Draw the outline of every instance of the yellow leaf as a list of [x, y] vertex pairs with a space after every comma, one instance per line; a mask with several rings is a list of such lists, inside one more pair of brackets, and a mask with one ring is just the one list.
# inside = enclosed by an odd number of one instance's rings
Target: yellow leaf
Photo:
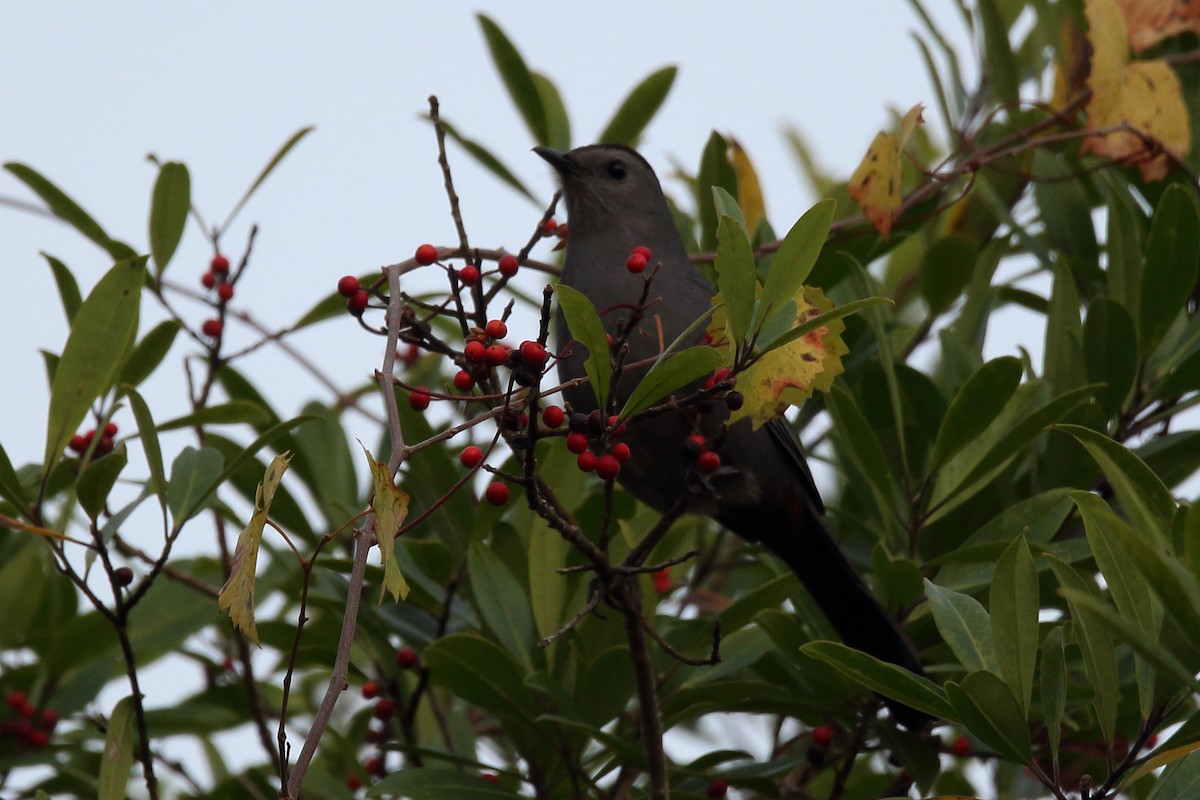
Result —
[[[730, 416], [730, 424], [749, 415], [755, 429], [771, 419], [780, 415], [791, 405], [799, 405], [811, 396], [814, 390], [828, 391], [836, 375], [845, 371], [840, 357], [849, 351], [840, 335], [844, 328], [842, 320], [837, 320], [770, 352], [737, 376], [737, 386], [744, 396], [744, 406]], [[826, 298], [820, 290], [812, 287], [802, 287], [796, 297], [796, 326], [833, 308], [833, 303]]]
[[384, 573], [384, 579], [379, 600], [380, 605], [386, 592], [390, 592], [396, 601], [405, 599], [410, 589], [401, 573], [394, 554], [396, 535], [408, 513], [409, 496], [397, 488], [387, 466], [378, 462], [364, 448], [371, 470], [374, 486], [374, 495], [371, 506], [375, 517], [375, 530], [379, 545]]
[[1167, 38], [1190, 31], [1200, 32], [1200, 0], [1116, 0], [1123, 14], [1128, 32], [1128, 40], [1135, 52], [1141, 52]]
[[737, 200], [745, 219], [748, 235], [753, 236], [761, 219], [765, 216], [765, 204], [757, 174], [746, 152], [736, 140], [730, 139], [732, 164], [737, 180], [738, 195]]
[[917, 104], [904, 115], [897, 138], [882, 132], [876, 135], [865, 156], [850, 178], [848, 189], [850, 196], [858, 203], [884, 239], [889, 236], [891, 227], [897, 219], [903, 198], [902, 185], [902, 164], [901, 151], [918, 125], [922, 123], [923, 104]]
[[291, 459], [291, 452], [285, 452], [274, 459], [265, 471], [263, 482], [259, 484], [256, 494], [255, 510], [249, 523], [240, 533], [232, 563], [229, 577], [219, 593], [218, 606], [221, 611], [227, 611], [234, 625], [258, 645], [259, 641], [254, 618], [254, 599], [256, 560], [262, 535], [268, 518], [271, 503]]
[[1097, 131], [1126, 125], [1138, 132], [1118, 131], [1088, 137], [1081, 149], [1119, 162], [1138, 165], [1144, 181], [1162, 180], [1166, 175], [1172, 160], [1162, 149], [1182, 158], [1190, 148], [1191, 136], [1187, 110], [1177, 76], [1162, 59], [1129, 63], [1125, 21], [1115, 0], [1087, 0], [1085, 10], [1089, 28], [1088, 37], [1093, 53], [1088, 85], [1092, 92], [1087, 111], [1087, 128]]

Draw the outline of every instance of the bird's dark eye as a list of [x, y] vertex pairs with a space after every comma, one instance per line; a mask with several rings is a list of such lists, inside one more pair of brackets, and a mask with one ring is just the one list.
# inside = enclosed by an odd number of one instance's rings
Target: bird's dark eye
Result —
[[613, 161], [608, 164], [607, 170], [610, 177], [617, 180], [622, 180], [628, 173], [628, 168], [622, 161]]

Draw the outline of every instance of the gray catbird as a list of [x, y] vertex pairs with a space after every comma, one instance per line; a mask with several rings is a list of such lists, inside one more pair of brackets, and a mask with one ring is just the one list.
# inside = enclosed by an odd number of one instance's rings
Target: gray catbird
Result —
[[[922, 668], [910, 642], [869, 591], [820, 521], [824, 508], [794, 433], [782, 420], [774, 420], [755, 432], [745, 418], [717, 437], [728, 415], [726, 404], [720, 402], [703, 414], [684, 409], [630, 422], [622, 440], [630, 446], [631, 457], [620, 473], [621, 484], [655, 509], [666, 510], [686, 494], [688, 511], [709, 515], [747, 541], [758, 542], [787, 562], [847, 644], [920, 674]], [[629, 336], [627, 364], [655, 357], [709, 308], [714, 289], [688, 259], [656, 174], [642, 156], [626, 146], [597, 144], [563, 153], [540, 146], [534, 151], [553, 166], [560, 178], [567, 207], [568, 234], [562, 282], [584, 293], [592, 302], [613, 337], [637, 306], [649, 275], [652, 281], [643, 319]], [[697, 478], [694, 452], [689, 454], [684, 441], [695, 432], [715, 440], [722, 467], [702, 482]], [[583, 376], [586, 351], [573, 344], [558, 366], [563, 379]], [[587, 412], [597, 407], [592, 388], [583, 385], [564, 392], [573, 410]], [[615, 388], [618, 408], [645, 372], [646, 367], [626, 370]], [[627, 258], [638, 245], [650, 248], [650, 267], [643, 276], [626, 269]], [[910, 728], [928, 719], [907, 706], [888, 703], [896, 719]], [[571, 339], [560, 314], [557, 333], [560, 347]]]

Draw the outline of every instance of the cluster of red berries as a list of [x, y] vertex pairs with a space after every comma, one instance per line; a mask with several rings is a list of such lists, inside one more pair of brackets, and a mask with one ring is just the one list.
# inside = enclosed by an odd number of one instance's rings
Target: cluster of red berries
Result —
[[[736, 377], [732, 377], [732, 371], [728, 369], [724, 368], [715, 371], [704, 383], [704, 389], [709, 390], [714, 389], [719, 383], [728, 382], [736, 385]], [[727, 407], [731, 411], [738, 411], [744, 404], [744, 397], [740, 392], [730, 389], [725, 392], [723, 399]]]
[[[227, 257], [221, 254], [216, 254], [211, 260], [209, 270], [201, 276], [201, 283], [207, 289], [216, 291], [218, 306], [223, 306], [234, 297], [234, 286], [230, 276], [230, 263]], [[212, 339], [217, 339], [223, 331], [223, 321], [218, 318], [211, 318], [204, 321], [201, 326], [201, 332], [206, 336]]]
[[[391, 735], [389, 729], [391, 719], [395, 716], [397, 709], [396, 701], [389, 694], [395, 687], [375, 680], [371, 680], [364, 683], [361, 688], [363, 699], [377, 701], [372, 708], [372, 716], [382, 723], [381, 727], [369, 727], [366, 732], [366, 743], [374, 745], [384, 745]], [[382, 776], [386, 774], [386, 749], [380, 748], [378, 754], [365, 759], [362, 764], [363, 772], [370, 776]], [[410, 647], [404, 646], [397, 649], [394, 655], [396, 666], [401, 670], [410, 670], [416, 667], [420, 660], [417, 651]], [[352, 772], [347, 776], [346, 785], [352, 791], [356, 791], [364, 786], [363, 777], [357, 772]]]
[[[614, 480], [619, 474], [624, 464], [628, 462], [631, 452], [629, 445], [623, 442], [612, 442], [614, 438], [621, 436], [625, 430], [625, 424], [615, 415], [606, 417], [597, 409], [588, 414], [574, 413], [569, 420], [569, 432], [566, 437], [567, 449], [577, 455], [577, 467], [584, 472], [594, 472], [605, 481]], [[607, 451], [598, 457], [591, 449], [592, 443], [605, 443]]]
[[[99, 434], [100, 438], [93, 452], [93, 458], [99, 458], [112, 452], [115, 445], [115, 437], [118, 431], [118, 426], [110, 421]], [[67, 446], [72, 452], [82, 455], [91, 445], [97, 434], [97, 430], [93, 429], [81, 434], [74, 435]]]
[[644, 246], [636, 246], [632, 251], [626, 262], [626, 267], [628, 271], [634, 274], [640, 274], [646, 269], [650, 261], [651, 255], [650, 249]]
[[717, 471], [721, 465], [721, 460], [718, 453], [709, 449], [707, 440], [702, 434], [691, 434], [685, 441], [685, 450], [695, 458], [697, 471], [704, 475], [709, 475]]
[[363, 288], [358, 278], [352, 275], [345, 275], [337, 281], [337, 292], [347, 299], [346, 306], [349, 313], [356, 317], [361, 317], [368, 305], [370, 297], [368, 290]]
[[16, 714], [16, 719], [5, 719], [0, 722], [0, 737], [10, 737], [18, 739], [31, 749], [41, 749], [47, 746], [59, 720], [59, 715], [55, 710], [46, 708], [39, 711], [29, 700], [25, 692], [18, 690], [8, 692], [6, 699], [7, 707]]

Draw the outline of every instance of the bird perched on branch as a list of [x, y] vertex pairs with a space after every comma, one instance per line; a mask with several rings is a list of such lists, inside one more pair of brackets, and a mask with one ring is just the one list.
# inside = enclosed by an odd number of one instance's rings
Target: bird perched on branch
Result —
[[[630, 422], [622, 440], [630, 447], [630, 458], [619, 473], [622, 485], [644, 502], [663, 512], [682, 501], [689, 512], [708, 515], [747, 541], [760, 542], [793, 570], [846, 644], [920, 674], [921, 666], [911, 642], [870, 592], [821, 521], [824, 507], [793, 431], [781, 418], [754, 429], [746, 418], [722, 431], [730, 411], [720, 400], [704, 413], [681, 409]], [[709, 309], [715, 290], [689, 260], [658, 180], [651, 166], [635, 150], [619, 145], [597, 144], [563, 152], [540, 146], [534, 150], [558, 172], [566, 202], [569, 228], [562, 282], [580, 291], [593, 303], [609, 334], [615, 338], [633, 314], [642, 317], [627, 335], [627, 364], [654, 358]], [[715, 472], [699, 480], [695, 452], [688, 453], [684, 440], [698, 432], [709, 440], [721, 463]], [[585, 349], [574, 344], [559, 362], [561, 378], [568, 379], [584, 376]], [[618, 409], [648, 369], [644, 366], [623, 370], [613, 391]], [[597, 407], [592, 387], [584, 385], [563, 392], [574, 410], [587, 412]], [[898, 703], [888, 702], [895, 719], [909, 727], [927, 722], [925, 714]], [[643, 276], [626, 269], [626, 261], [636, 247], [649, 248], [651, 266]], [[571, 340], [561, 314], [557, 323], [560, 344]], [[647, 277], [652, 283], [643, 303]]]

